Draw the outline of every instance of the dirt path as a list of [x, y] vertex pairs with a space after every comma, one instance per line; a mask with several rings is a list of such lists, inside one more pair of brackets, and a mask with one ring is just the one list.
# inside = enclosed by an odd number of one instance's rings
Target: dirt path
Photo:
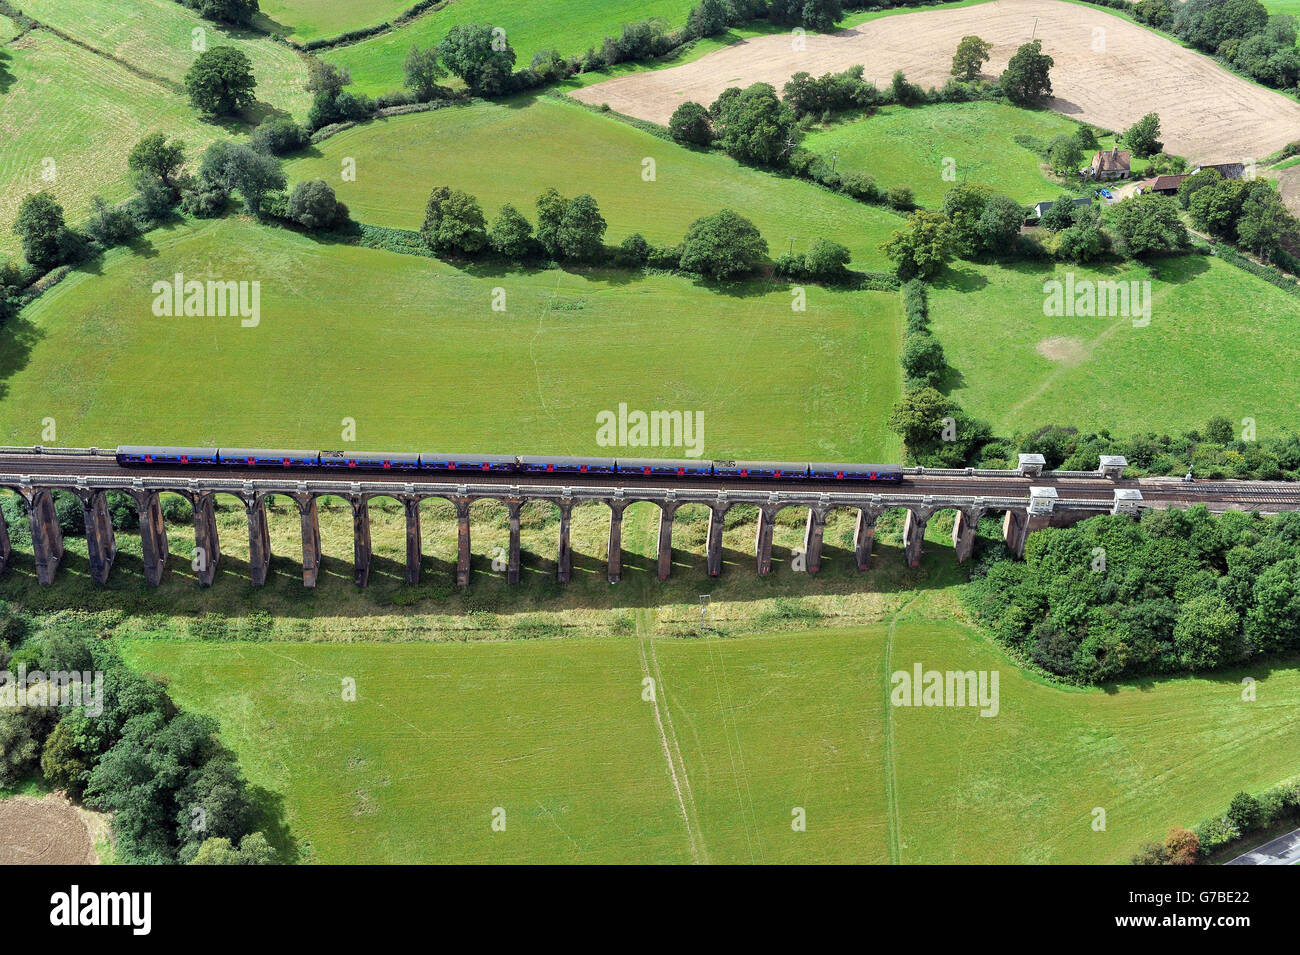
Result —
[[789, 34], [748, 39], [680, 67], [620, 76], [570, 94], [590, 104], [607, 103], [617, 111], [665, 125], [677, 105], [690, 99], [708, 105], [724, 88], [764, 81], [780, 88], [794, 72], [824, 73], [864, 64], [867, 77], [885, 85], [895, 70], [902, 69], [913, 82], [941, 86], [947, 79], [953, 53], [962, 35], [976, 34], [993, 44], [992, 58], [984, 69], [991, 77], [1000, 73], [1015, 50], [1034, 33], [1054, 60], [1052, 109], [1111, 130], [1121, 130], [1152, 110], [1160, 115], [1166, 148], [1195, 162], [1242, 161], [1268, 155], [1300, 137], [1300, 102], [1253, 84], [1220, 68], [1211, 59], [1101, 10], [1054, 0], [997, 0], [971, 8], [929, 10], [881, 18], [831, 35], [808, 34], [799, 50]]
[[42, 797], [16, 796], [0, 801], [0, 865], [76, 865], [99, 864], [93, 843], [105, 835], [107, 817], [79, 809], [61, 793], [52, 793]]

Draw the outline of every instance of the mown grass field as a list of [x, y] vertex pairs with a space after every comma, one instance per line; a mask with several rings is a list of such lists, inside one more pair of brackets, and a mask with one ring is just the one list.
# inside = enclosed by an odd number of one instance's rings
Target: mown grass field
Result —
[[1212, 257], [1188, 256], [1156, 261], [1150, 326], [1134, 328], [1130, 317], [1049, 317], [1044, 314], [1044, 283], [1074, 274], [1076, 282], [1105, 280], [1140, 281], [1153, 277], [1149, 269], [1119, 265], [1095, 268], [1019, 263], [998, 268], [957, 261], [934, 282], [931, 300], [933, 328], [962, 379], [952, 394], [966, 410], [991, 422], [998, 434], [1050, 424], [1109, 429], [1116, 434], [1201, 427], [1211, 416], [1222, 415], [1235, 422], [1253, 417], [1261, 435], [1293, 430], [1300, 387], [1285, 375], [1264, 376], [1262, 369], [1287, 368], [1300, 360], [1297, 298], [1239, 269]]
[[334, 37], [347, 32], [391, 21], [413, 5], [415, 0], [259, 0], [261, 15], [258, 24], [299, 42], [307, 42]]
[[[129, 640], [123, 651], [139, 670], [164, 675], [179, 704], [214, 715], [251, 780], [279, 794], [301, 856], [315, 862], [690, 862], [1117, 863], [1172, 824], [1194, 824], [1224, 806], [1235, 791], [1263, 788], [1292, 773], [1299, 751], [1290, 716], [1300, 701], [1300, 671], [1284, 666], [1255, 671], [1259, 702], [1242, 703], [1239, 672], [1086, 692], [1067, 692], [1029, 679], [961, 624], [929, 618], [919, 603], [886, 623], [866, 627], [722, 638], [626, 637], [453, 645], [343, 645]], [[925, 668], [999, 671], [1000, 715], [985, 719], [969, 708], [896, 708], [888, 705], [889, 674], [920, 662]], [[342, 680], [356, 680], [357, 701], [341, 701]], [[806, 812], [807, 832], [792, 831], [792, 810]], [[657, 703], [641, 699], [645, 678], [655, 679]], [[492, 832], [492, 813], [504, 808], [506, 831]], [[1105, 832], [1091, 828], [1097, 807], [1106, 810]]]
[[26, 14], [93, 48], [129, 63], [132, 67], [176, 85], [172, 91], [187, 109], [189, 103], [180, 84], [202, 47], [235, 46], [249, 57], [257, 83], [258, 118], [279, 110], [303, 120], [312, 100], [306, 89], [306, 63], [296, 52], [255, 31], [226, 27], [204, 19], [173, 0], [24, 0], [22, 7]]
[[[908, 186], [918, 204], [938, 208], [946, 192], [959, 182], [985, 184], [1026, 205], [1058, 196], [1063, 188], [1044, 175], [1041, 157], [1015, 140], [1024, 135], [1046, 142], [1057, 135], [1073, 133], [1077, 125], [1051, 111], [1032, 111], [995, 103], [977, 102], [933, 105], [920, 108], [885, 107], [869, 118], [839, 124], [808, 134], [802, 145], [829, 159], [836, 152], [839, 171], [868, 173], [882, 186]], [[944, 179], [946, 169], [954, 178]]]
[[[694, 219], [727, 207], [753, 219], [776, 257], [793, 238], [796, 251], [804, 250], [817, 236], [837, 240], [852, 250], [854, 269], [884, 269], [890, 264], [876, 248], [904, 221], [893, 214], [799, 181], [744, 167], [721, 153], [692, 151], [576, 105], [547, 98], [522, 97], [499, 104], [482, 104], [388, 118], [349, 129], [318, 144], [318, 155], [285, 163], [291, 181], [322, 178], [332, 183], [357, 220], [418, 230], [430, 191], [439, 184], [465, 189], [478, 197], [490, 222], [504, 202], [510, 202], [535, 223], [535, 199], [550, 186], [569, 196], [589, 191], [609, 225], [606, 241], [615, 243], [635, 231], [658, 244], [677, 245]], [[340, 181], [344, 158], [355, 159], [356, 181]], [[643, 178], [647, 160], [653, 161], [653, 182]]]
[[[202, 123], [185, 100], [168, 89], [43, 30], [35, 30], [0, 50], [0, 83], [8, 86], [0, 113], [0, 256], [19, 254], [19, 243], [11, 228], [19, 204], [26, 195], [47, 188], [63, 205], [70, 223], [79, 224], [88, 211], [91, 196], [98, 193], [111, 200], [123, 198], [132, 191], [125, 157], [140, 137], [156, 131], [184, 139], [192, 157], [223, 132], [219, 127]], [[44, 177], [52, 169], [53, 181]]]
[[503, 28], [516, 56], [516, 68], [527, 67], [536, 51], [553, 48], [565, 56], [580, 56], [589, 46], [599, 47], [606, 35], [619, 35], [624, 23], [662, 16], [671, 30], [683, 26], [695, 0], [601, 0], [600, 4], [584, 0], [552, 0], [523, 4], [507, 0], [455, 0], [442, 9], [429, 12], [392, 31], [324, 53], [324, 58], [350, 70], [357, 90], [374, 95], [403, 87], [403, 61], [412, 45], [424, 47], [438, 43], [452, 27], [465, 23], [484, 23]]
[[[4, 440], [25, 445], [37, 441], [43, 417], [56, 418], [59, 444], [81, 446], [139, 442], [338, 446], [346, 418], [355, 419], [358, 446], [598, 453], [595, 416], [603, 410], [670, 408], [704, 413], [704, 456], [843, 457], [850, 460], [897, 459], [900, 449], [883, 422], [902, 385], [896, 358], [902, 329], [899, 295], [807, 289], [808, 311], [794, 312], [788, 286], [750, 283], [718, 291], [679, 277], [560, 271], [513, 273], [488, 265], [462, 270], [437, 260], [332, 244], [230, 218], [153, 232], [133, 249], [115, 249], [93, 268], [65, 280], [0, 330], [0, 413]], [[155, 317], [153, 285], [180, 272], [188, 279], [260, 282], [261, 318], [257, 328], [242, 327], [239, 318]], [[505, 312], [492, 311], [494, 289], [504, 294]]]

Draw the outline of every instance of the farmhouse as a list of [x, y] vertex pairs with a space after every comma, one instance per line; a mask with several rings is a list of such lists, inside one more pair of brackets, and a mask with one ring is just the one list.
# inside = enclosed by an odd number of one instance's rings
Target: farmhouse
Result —
[[1122, 151], [1117, 146], [1110, 150], [1101, 150], [1094, 154], [1091, 164], [1087, 174], [1092, 178], [1103, 180], [1117, 179], [1126, 177], [1130, 174], [1131, 153], [1127, 151]]

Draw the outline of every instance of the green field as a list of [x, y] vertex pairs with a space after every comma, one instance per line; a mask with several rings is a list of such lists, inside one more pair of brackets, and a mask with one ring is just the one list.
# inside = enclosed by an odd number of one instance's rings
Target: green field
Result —
[[403, 87], [403, 61], [412, 45], [424, 47], [436, 43], [454, 26], [464, 23], [484, 23], [503, 28], [517, 56], [516, 68], [527, 67], [537, 51], [552, 48], [567, 56], [581, 55], [590, 46], [599, 47], [605, 36], [619, 34], [624, 23], [662, 16], [672, 30], [683, 26], [695, 0], [577, 0], [548, 0], [524, 4], [509, 0], [456, 0], [443, 8], [424, 15], [395, 30], [325, 53], [324, 58], [350, 70], [356, 90], [375, 95]]
[[919, 205], [937, 208], [949, 188], [962, 181], [987, 185], [1026, 205], [1057, 196], [1062, 189], [1043, 173], [1043, 162], [1036, 153], [1016, 142], [1016, 136], [1029, 136], [1045, 142], [1057, 135], [1073, 133], [1077, 125], [1051, 111], [1032, 111], [997, 103], [976, 102], [934, 105], [921, 108], [885, 107], [871, 117], [811, 132], [802, 146], [829, 159], [837, 152], [839, 171], [869, 173], [881, 186], [910, 186]]
[[[591, 192], [610, 226], [606, 240], [613, 243], [636, 231], [655, 243], [677, 245], [693, 220], [727, 206], [754, 220], [776, 256], [792, 238], [797, 252], [819, 236], [837, 240], [852, 250], [855, 269], [882, 269], [889, 264], [876, 247], [903, 223], [897, 216], [803, 182], [744, 167], [723, 154], [691, 151], [576, 105], [547, 98], [522, 97], [502, 104], [482, 104], [393, 117], [349, 129], [320, 143], [318, 155], [285, 164], [291, 182], [321, 177], [332, 183], [357, 220], [405, 228], [420, 228], [429, 191], [443, 183], [476, 194], [490, 220], [505, 201], [535, 221], [535, 198], [552, 185], [566, 195]], [[356, 160], [356, 182], [339, 181], [344, 158]], [[654, 160], [654, 182], [642, 179], [646, 159]]]
[[931, 299], [934, 330], [963, 381], [953, 393], [967, 411], [992, 422], [996, 434], [1049, 424], [1109, 429], [1115, 433], [1200, 427], [1211, 417], [1255, 418], [1260, 435], [1294, 430], [1300, 386], [1285, 376], [1272, 376], [1263, 387], [1260, 370], [1290, 367], [1300, 360], [1300, 328], [1296, 326], [1297, 298], [1247, 273], [1212, 257], [1192, 256], [1157, 260], [1158, 280], [1153, 281], [1151, 325], [1134, 328], [1130, 317], [1049, 317], [1044, 314], [1044, 283], [1074, 273], [1076, 282], [1105, 280], [1130, 281], [1150, 278], [1149, 270], [1118, 265], [1099, 269], [1022, 263], [994, 267], [959, 261], [935, 279]]
[[[179, 704], [216, 716], [250, 780], [279, 794], [301, 856], [316, 862], [690, 862], [1117, 863], [1172, 824], [1193, 825], [1224, 806], [1235, 791], [1260, 789], [1292, 774], [1299, 754], [1291, 716], [1300, 701], [1300, 671], [1282, 666], [1255, 672], [1260, 703], [1240, 702], [1240, 672], [1086, 692], [1067, 692], [1030, 680], [972, 631], [953, 623], [903, 615], [878, 626], [718, 639], [647, 638], [389, 646], [125, 641], [124, 654], [142, 671], [163, 674]], [[1000, 713], [985, 719], [969, 708], [896, 708], [888, 705], [889, 674], [920, 663], [927, 669], [999, 670]], [[656, 680], [658, 704], [641, 700], [642, 679]], [[356, 680], [357, 702], [340, 700], [343, 678]], [[806, 812], [807, 832], [791, 830], [795, 806]], [[490, 829], [495, 808], [505, 809], [505, 832]], [[1096, 807], [1106, 810], [1106, 831], [1092, 831]]]
[[179, 86], [197, 55], [195, 30], [201, 31], [202, 43], [208, 47], [235, 46], [249, 56], [257, 82], [258, 113], [287, 112], [302, 120], [312, 100], [306, 89], [306, 65], [302, 58], [289, 48], [255, 32], [228, 29], [201, 18], [174, 0], [23, 0], [22, 10], [33, 18], [71, 36], [75, 40], [130, 64], [134, 68], [177, 85], [173, 92], [188, 109], [188, 102]]
[[414, 0], [260, 0], [261, 17], [258, 24], [302, 43], [337, 36], [344, 33], [390, 21], [414, 5]]
[[[10, 229], [20, 201], [29, 193], [48, 188], [64, 206], [70, 222], [78, 225], [88, 211], [90, 197], [97, 192], [110, 199], [124, 198], [132, 190], [125, 160], [131, 148], [143, 135], [160, 131], [186, 140], [191, 157], [222, 133], [220, 127], [201, 123], [184, 98], [153, 82], [43, 30], [36, 30], [2, 49], [9, 56], [4, 70], [12, 79], [0, 109], [0, 257], [18, 254], [18, 241]], [[42, 177], [52, 167], [53, 181]]]
[[[345, 416], [357, 420], [357, 440], [366, 446], [544, 449], [554, 453], [596, 453], [596, 414], [627, 402], [630, 408], [700, 410], [705, 416], [705, 456], [837, 454], [852, 460], [895, 459], [900, 449], [882, 423], [902, 384], [896, 359], [901, 331], [899, 295], [808, 289], [808, 311], [793, 312], [787, 286], [748, 283], [738, 295], [713, 291], [680, 277], [570, 272], [512, 273], [487, 265], [463, 271], [437, 260], [330, 244], [232, 218], [153, 232], [135, 249], [114, 249], [96, 268], [63, 281], [0, 331], [0, 420], [8, 443], [32, 444], [46, 415], [56, 418], [60, 444], [87, 446], [134, 442], [337, 446]], [[155, 318], [152, 285], [179, 272], [189, 279], [261, 282], [260, 325], [246, 329], [237, 318]], [[495, 288], [504, 289], [506, 311], [491, 310]]]

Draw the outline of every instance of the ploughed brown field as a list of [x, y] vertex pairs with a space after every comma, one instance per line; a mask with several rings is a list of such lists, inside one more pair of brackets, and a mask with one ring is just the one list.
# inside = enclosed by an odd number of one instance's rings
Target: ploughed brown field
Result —
[[688, 99], [708, 105], [727, 87], [768, 81], [778, 89], [797, 71], [818, 75], [862, 64], [882, 87], [899, 68], [916, 84], [940, 86], [948, 79], [952, 56], [962, 36], [975, 34], [994, 45], [984, 73], [996, 77], [1020, 45], [1030, 39], [1038, 17], [1036, 36], [1056, 62], [1051, 74], [1055, 96], [1048, 104], [1056, 111], [1107, 129], [1121, 131], [1149, 111], [1159, 113], [1166, 150], [1197, 162], [1243, 161], [1265, 156], [1300, 137], [1300, 102], [1249, 82], [1219, 67], [1209, 58], [1101, 10], [1054, 0], [998, 0], [960, 9], [935, 9], [880, 18], [834, 34], [810, 34], [801, 38], [804, 49], [796, 49], [796, 38], [786, 33], [747, 40], [678, 67], [621, 76], [571, 93], [576, 99], [665, 125], [676, 107]]
[[[21, 865], [76, 865], [99, 864], [93, 845], [94, 836], [101, 835], [106, 823], [106, 817], [80, 810], [60, 793], [50, 793], [41, 798], [26, 796], [15, 796], [0, 801], [0, 831], [4, 836], [0, 849], [0, 866]], [[92, 824], [98, 831], [92, 834]]]

